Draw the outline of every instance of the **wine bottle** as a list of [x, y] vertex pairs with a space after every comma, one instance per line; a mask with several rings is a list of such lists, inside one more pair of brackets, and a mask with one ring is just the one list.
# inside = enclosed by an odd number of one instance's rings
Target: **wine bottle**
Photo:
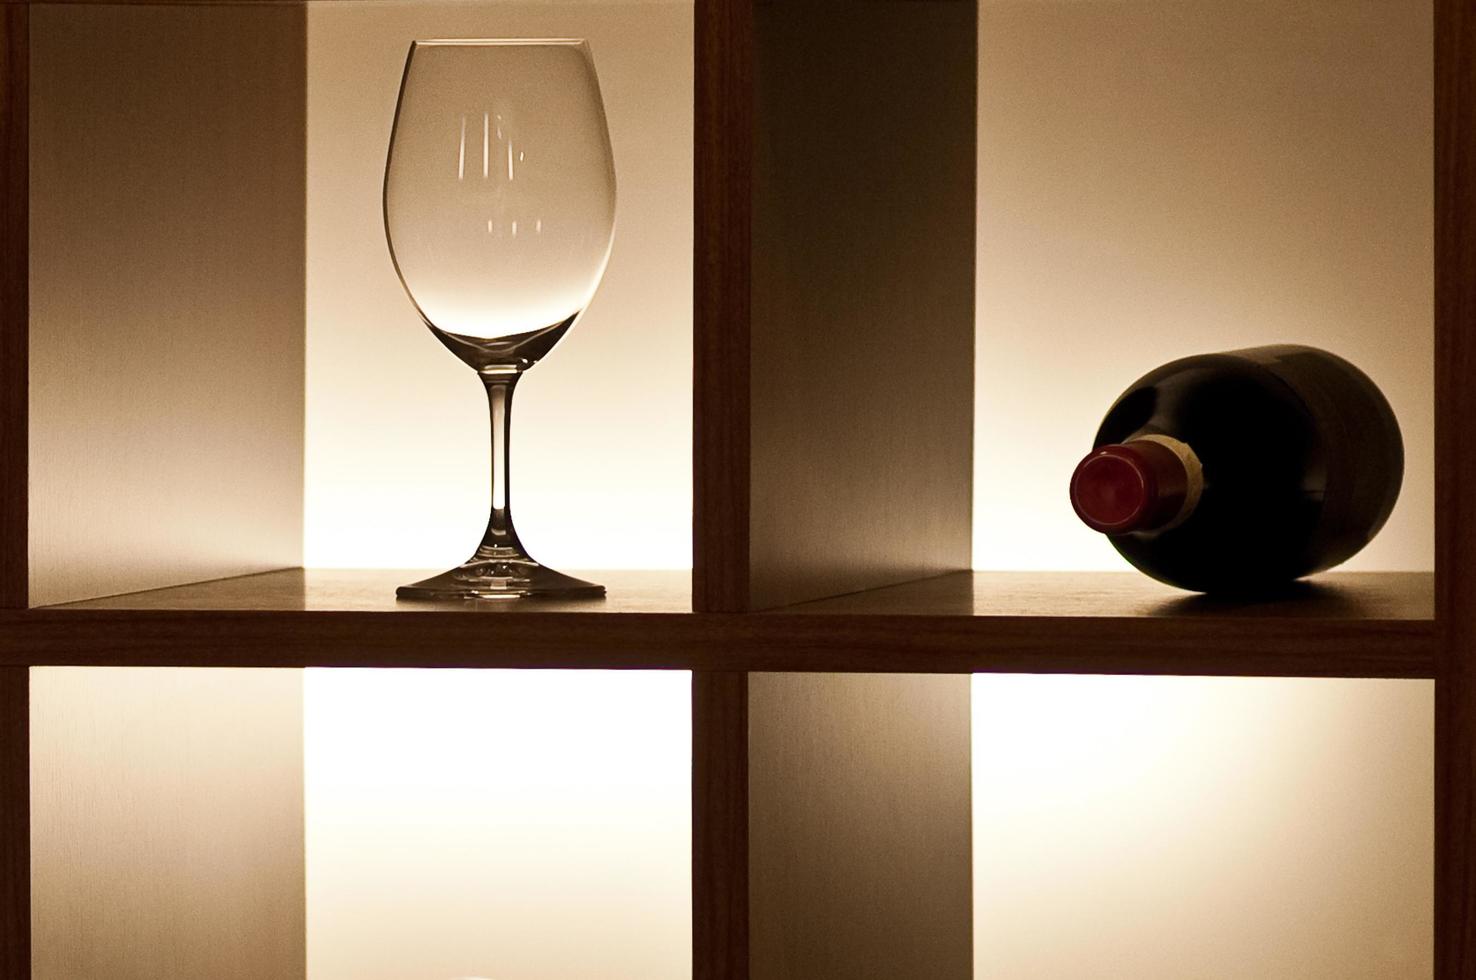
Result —
[[1131, 385], [1108, 411], [1095, 437], [1093, 450], [1076, 467], [1069, 486], [1072, 505], [1085, 525], [1103, 533], [1130, 563], [1150, 577], [1188, 590], [1221, 593], [1263, 592], [1341, 563], [1361, 549], [1382, 528], [1398, 496], [1403, 472], [1403, 445], [1397, 421], [1384, 395], [1364, 373], [1342, 358], [1309, 346], [1277, 345], [1189, 357], [1158, 367]]

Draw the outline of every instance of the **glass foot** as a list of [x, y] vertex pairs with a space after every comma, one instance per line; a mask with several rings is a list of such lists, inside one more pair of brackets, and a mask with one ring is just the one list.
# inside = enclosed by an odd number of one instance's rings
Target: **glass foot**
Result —
[[579, 579], [545, 567], [530, 559], [503, 559], [481, 560], [474, 559], [459, 567], [424, 580], [399, 587], [396, 592], [398, 598], [417, 600], [511, 599], [529, 597], [596, 598], [605, 596], [604, 586]]

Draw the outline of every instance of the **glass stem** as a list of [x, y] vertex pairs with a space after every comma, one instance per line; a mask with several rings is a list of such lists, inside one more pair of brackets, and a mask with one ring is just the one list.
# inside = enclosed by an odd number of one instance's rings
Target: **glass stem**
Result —
[[491, 503], [489, 520], [483, 540], [477, 551], [477, 559], [511, 558], [526, 556], [513, 526], [510, 502], [510, 444], [512, 395], [522, 372], [515, 369], [486, 368], [479, 372], [487, 391], [490, 414], [491, 444]]

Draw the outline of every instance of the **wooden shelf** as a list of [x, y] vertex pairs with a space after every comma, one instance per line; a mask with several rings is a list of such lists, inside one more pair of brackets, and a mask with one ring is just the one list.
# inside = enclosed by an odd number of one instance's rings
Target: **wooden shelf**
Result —
[[1078, 618], [1230, 618], [1238, 621], [1288, 618], [1301, 620], [1404, 621], [1432, 620], [1434, 615], [1434, 581], [1431, 573], [1375, 573], [1333, 572], [1299, 583], [1281, 595], [1250, 600], [1209, 597], [1178, 590], [1131, 571], [1114, 572], [977, 572], [952, 574], [786, 607], [785, 612], [831, 615], [839, 614]]
[[577, 575], [607, 585], [607, 597], [599, 599], [445, 602], [400, 601], [395, 596], [396, 587], [436, 574], [432, 570], [374, 569], [291, 569], [240, 576], [43, 607], [43, 610], [181, 611], [260, 612], [353, 612], [452, 615], [591, 614], [595, 615], [690, 613], [690, 573], [686, 571], [581, 571]]
[[418, 575], [412, 571], [337, 571], [296, 569], [0, 614], [0, 661], [7, 664], [603, 668], [939, 673], [1038, 672], [1394, 677], [1434, 676], [1433, 577], [1419, 574], [1330, 574], [1281, 599], [1242, 603], [1185, 596], [1131, 573], [962, 573], [758, 613], [693, 613], [687, 572], [599, 572], [611, 593], [605, 600], [418, 604], [394, 600], [394, 586]]

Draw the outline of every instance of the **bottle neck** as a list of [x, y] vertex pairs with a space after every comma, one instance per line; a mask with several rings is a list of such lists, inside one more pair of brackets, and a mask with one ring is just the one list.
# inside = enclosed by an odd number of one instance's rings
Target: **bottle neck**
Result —
[[1073, 507], [1082, 521], [1095, 530], [1108, 534], [1164, 530], [1181, 524], [1195, 511], [1203, 486], [1202, 468], [1192, 448], [1174, 438], [1153, 434], [1098, 447], [1078, 464], [1070, 482], [1070, 494]]

